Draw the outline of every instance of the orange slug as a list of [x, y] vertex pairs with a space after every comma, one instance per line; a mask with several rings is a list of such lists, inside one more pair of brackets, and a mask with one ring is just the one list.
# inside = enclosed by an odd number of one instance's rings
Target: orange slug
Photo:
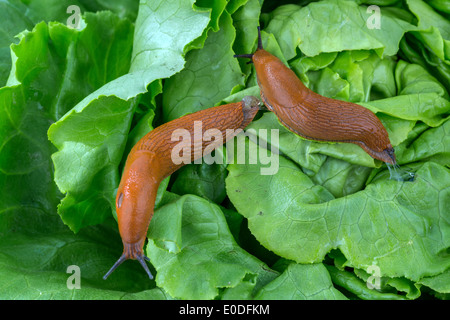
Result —
[[[238, 133], [237, 129], [244, 129], [252, 120], [259, 109], [259, 99], [248, 95], [241, 102], [228, 104], [203, 110], [187, 115], [164, 124], [151, 131], [136, 143], [128, 155], [116, 197], [116, 208], [119, 230], [123, 244], [123, 253], [117, 261], [103, 278], [105, 279], [124, 261], [128, 259], [138, 260], [151, 280], [153, 277], [144, 260], [150, 261], [142, 252], [150, 221], [153, 215], [155, 199], [160, 182], [186, 163], [174, 163], [172, 156], [173, 149], [181, 144], [190, 148], [190, 162], [211, 152], [217, 147], [224, 143]], [[173, 134], [178, 129], [186, 129], [192, 137], [187, 141], [173, 141]], [[219, 130], [223, 138], [210, 141], [204, 141], [203, 134], [210, 129], [215, 129]], [[202, 136], [196, 136], [194, 126], [201, 122]]]
[[251, 59], [255, 67], [262, 100], [269, 110], [275, 113], [281, 123], [291, 131], [307, 139], [314, 140], [353, 143], [359, 145], [372, 157], [390, 164], [396, 164], [394, 150], [390, 142], [387, 131], [375, 114], [365, 107], [352, 103], [322, 96], [307, 88], [291, 69], [285, 66], [279, 59], [263, 49], [260, 30], [258, 26], [258, 47], [254, 54], [235, 55], [234, 57], [242, 57]]

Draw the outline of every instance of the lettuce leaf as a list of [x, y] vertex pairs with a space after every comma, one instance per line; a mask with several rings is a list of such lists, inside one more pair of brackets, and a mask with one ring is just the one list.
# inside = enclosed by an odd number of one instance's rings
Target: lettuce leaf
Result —
[[282, 274], [273, 281], [260, 290], [255, 299], [280, 300], [291, 300], [295, 299], [302, 300], [343, 300], [347, 299], [342, 293], [334, 288], [329, 274], [323, 264], [304, 265], [291, 263]]
[[[260, 175], [260, 165], [229, 165], [230, 173], [226, 180], [228, 195], [238, 211], [248, 219], [250, 229], [260, 243], [280, 256], [302, 263], [314, 263], [322, 261], [330, 250], [339, 248], [348, 260], [347, 265], [361, 269], [373, 265], [379, 266], [383, 274], [392, 277], [405, 277], [414, 281], [431, 274], [435, 275], [443, 272], [450, 266], [450, 260], [440, 254], [448, 247], [449, 224], [441, 220], [447, 213], [449, 194], [449, 172], [443, 167], [432, 162], [426, 163], [417, 171], [415, 182], [400, 182], [383, 179], [369, 185], [363, 190], [344, 197], [334, 199], [324, 187], [314, 184], [294, 163], [281, 157], [279, 172], [272, 176]], [[432, 225], [438, 226], [439, 232], [434, 234]], [[426, 195], [418, 201], [418, 194]], [[435, 180], [438, 175], [443, 180]]]
[[[427, 298], [448, 299], [449, 290], [450, 108], [449, 95], [450, 75], [448, 9], [441, 2], [378, 0], [380, 29], [367, 27], [376, 17], [368, 8], [372, 1], [305, 1], [284, 5], [275, 0], [105, 1], [8, 0], [0, 2], [0, 15], [4, 21], [0, 28], [0, 255], [1, 299], [408, 299]], [[160, 185], [145, 248], [156, 280], [150, 282], [137, 263], [128, 260], [104, 282], [101, 278], [123, 250], [115, 219], [114, 196], [129, 149], [152, 128], [183, 115], [220, 104], [238, 101], [245, 95], [259, 95], [254, 69], [245, 59], [235, 59], [232, 55], [255, 51], [258, 25], [262, 27], [263, 46], [296, 72], [306, 85], [322, 95], [358, 103], [375, 112], [387, 129], [401, 168], [415, 173], [415, 181], [393, 182], [385, 165], [371, 158], [358, 145], [308, 141], [286, 130], [272, 112], [262, 111], [249, 126], [245, 140], [247, 163], [188, 165]], [[76, 4], [83, 14], [79, 29], [67, 27], [67, 6]], [[274, 175], [261, 175], [261, 170], [270, 166], [260, 155], [276, 155], [278, 169]], [[234, 159], [225, 148], [217, 150], [226, 161]], [[379, 286], [370, 289], [376, 268]], [[279, 133], [278, 139], [270, 134], [272, 129]]]
[[[367, 21], [370, 15], [367, 11], [365, 6], [359, 6], [353, 1], [324, 0], [304, 7], [296, 6], [283, 6], [273, 12], [273, 17], [268, 26], [268, 31], [275, 34], [278, 39], [282, 39], [280, 45], [288, 60], [295, 56], [295, 48], [298, 47], [306, 56], [315, 56], [323, 52], [335, 52], [348, 50], [374, 49], [380, 56], [387, 55], [394, 55], [397, 51], [400, 40], [404, 33], [415, 29], [415, 27], [407, 22], [394, 16], [389, 11], [380, 15], [380, 23], [383, 27], [379, 29], [367, 29]], [[286, 23], [290, 32], [283, 32]], [[281, 19], [284, 23], [277, 23]], [[326, 25], [322, 21], [327, 21]], [[274, 23], [271, 27], [272, 20]]]
[[[185, 68], [180, 72], [176, 74], [165, 82], [163, 95], [163, 113], [165, 121], [169, 121], [177, 118], [187, 113], [198, 111], [204, 108], [214, 105], [214, 103], [230, 95], [234, 87], [244, 84], [237, 59], [233, 58], [232, 45], [235, 38], [235, 30], [232, 24], [231, 16], [225, 11], [221, 16], [219, 23], [219, 29], [216, 33], [211, 29], [205, 42], [203, 49], [194, 51], [189, 54]], [[208, 90], [203, 89], [208, 86]], [[221, 50], [216, 49], [220, 46]]]
[[[55, 167], [55, 179], [61, 191], [66, 194], [58, 210], [64, 221], [72, 230], [77, 231], [84, 226], [102, 222], [114, 208], [114, 193], [119, 181], [118, 165], [121, 161], [133, 115], [137, 102], [136, 97], [147, 90], [147, 86], [161, 78], [165, 78], [181, 70], [184, 63], [183, 48], [201, 34], [208, 21], [207, 12], [197, 14], [191, 3], [185, 3], [180, 9], [177, 3], [162, 2], [158, 7], [154, 2], [145, 2], [140, 4], [140, 11], [136, 22], [133, 47], [130, 43], [124, 47], [129, 49], [128, 54], [122, 51], [115, 55], [110, 68], [117, 66], [129, 66], [129, 71], [109, 81], [102, 77], [102, 86], [88, 95], [49, 129], [49, 138], [59, 151], [53, 155]], [[177, 21], [178, 29], [172, 28], [169, 35], [166, 30], [171, 21]], [[191, 36], [183, 37], [180, 42], [179, 31], [189, 29]], [[156, 17], [158, 13], [170, 15], [161, 24]], [[123, 36], [116, 36], [110, 32], [113, 44], [122, 40]], [[153, 97], [160, 91], [159, 85], [156, 81]], [[131, 40], [133, 36], [131, 28], [126, 35]], [[96, 215], [91, 214], [94, 209]], [[96, 35], [102, 33], [90, 33]], [[122, 43], [118, 49], [123, 47]], [[100, 51], [106, 53], [110, 51]]]

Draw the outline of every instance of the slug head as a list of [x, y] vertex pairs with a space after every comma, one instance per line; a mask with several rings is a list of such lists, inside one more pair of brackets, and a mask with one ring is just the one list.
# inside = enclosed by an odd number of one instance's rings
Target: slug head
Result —
[[390, 144], [389, 146], [385, 151], [389, 157], [392, 162], [390, 163], [392, 164], [396, 164], [396, 159], [393, 147]]
[[370, 156], [374, 158], [382, 161], [388, 164], [395, 165], [396, 163], [396, 159], [394, 149], [390, 143], [387, 133], [383, 126], [383, 130], [381, 134], [376, 135], [366, 135], [358, 141], [349, 141], [358, 145], [364, 149]]
[[[363, 129], [356, 133], [353, 139], [349, 139], [341, 141], [342, 142], [350, 142], [359, 145], [367, 153], [373, 158], [384, 162], [388, 164], [395, 165], [396, 163], [396, 159], [394, 149], [391, 144], [386, 130], [382, 124], [375, 115], [371, 116], [380, 123], [370, 129], [378, 130], [375, 134], [373, 131], [361, 126], [356, 129]], [[363, 123], [361, 119], [355, 124], [359, 125]], [[334, 141], [340, 142], [339, 140]]]
[[261, 105], [261, 101], [257, 98], [253, 96], [245, 96], [242, 100], [242, 109], [244, 117], [244, 119], [243, 123], [240, 127], [244, 128], [252, 121], [256, 114], [260, 109]]
[[396, 165], [396, 159], [394, 149], [391, 145], [390, 143], [387, 148], [383, 150], [378, 158], [379, 159], [389, 164]]
[[132, 150], [127, 160], [124, 171], [118, 190], [116, 198], [116, 209], [120, 234], [122, 239], [124, 249], [122, 254], [112, 268], [107, 272], [103, 278], [106, 279], [120, 264], [129, 259], [138, 260], [148, 275], [150, 279], [154, 279], [146, 264], [145, 260], [149, 261], [149, 258], [144, 255], [143, 248], [146, 238], [148, 226], [153, 213], [157, 190], [159, 185], [159, 180], [153, 173], [158, 171], [157, 161], [154, 153], [146, 151], [134, 151]]
[[371, 156], [388, 164], [396, 165], [396, 159], [394, 149], [391, 144], [387, 130], [379, 119], [373, 112], [359, 105], [355, 105], [356, 109], [354, 107], [352, 113], [358, 116], [356, 122], [352, 122], [352, 127], [359, 126], [354, 132], [359, 132], [355, 139], [356, 144], [358, 144]]

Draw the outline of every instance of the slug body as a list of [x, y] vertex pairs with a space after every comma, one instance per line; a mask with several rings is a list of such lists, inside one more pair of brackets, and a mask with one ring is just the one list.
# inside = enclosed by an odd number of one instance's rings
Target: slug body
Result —
[[[144, 260], [150, 260], [142, 253], [150, 221], [153, 215], [155, 199], [160, 182], [186, 163], [175, 163], [172, 159], [172, 151], [174, 147], [182, 145], [191, 149], [191, 161], [203, 156], [206, 148], [210, 152], [234, 136], [239, 132], [232, 133], [237, 129], [244, 129], [252, 120], [259, 109], [259, 99], [250, 96], [245, 98], [240, 102], [219, 106], [192, 113], [159, 126], [146, 135], [133, 147], [128, 156], [116, 197], [116, 209], [120, 234], [122, 239], [124, 249], [122, 255], [104, 277], [105, 280], [124, 260], [133, 259], [138, 260], [151, 279], [153, 278]], [[203, 133], [210, 129], [219, 130], [223, 138], [204, 142]], [[173, 139], [173, 134], [178, 129], [183, 129], [191, 133], [191, 138], [184, 141]], [[202, 135], [197, 137], [192, 134], [198, 121], [201, 121]]]
[[250, 58], [255, 67], [262, 100], [269, 110], [275, 113], [281, 123], [291, 131], [307, 139], [325, 141], [354, 143], [360, 146], [372, 157], [390, 164], [396, 164], [394, 151], [385, 128], [379, 119], [368, 109], [354, 103], [328, 98], [320, 95], [307, 88], [291, 69], [287, 67], [277, 58], [262, 48], [260, 31], [259, 35], [258, 48], [254, 54], [237, 55], [234, 57], [243, 57]]

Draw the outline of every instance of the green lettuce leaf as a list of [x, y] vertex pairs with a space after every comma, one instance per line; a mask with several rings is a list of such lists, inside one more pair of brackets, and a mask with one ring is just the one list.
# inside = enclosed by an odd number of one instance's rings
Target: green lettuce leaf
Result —
[[437, 12], [432, 9], [428, 4], [420, 0], [408, 0], [407, 4], [412, 13], [415, 14], [418, 20], [418, 31], [414, 31], [413, 34], [437, 55], [441, 60], [450, 60], [450, 22]]
[[[101, 77], [102, 86], [87, 96], [57, 122], [50, 127], [48, 134], [51, 141], [59, 149], [53, 156], [55, 167], [55, 179], [61, 191], [66, 195], [59, 207], [59, 213], [72, 230], [77, 231], [84, 226], [101, 222], [114, 211], [114, 195], [119, 179], [118, 167], [122, 158], [138, 95], [147, 91], [146, 87], [156, 80], [168, 77], [184, 67], [184, 47], [200, 35], [208, 22], [207, 12], [198, 12], [187, 2], [180, 8], [177, 3], [168, 3], [163, 1], [160, 6], [153, 2], [141, 2], [134, 34], [134, 44], [122, 45], [123, 36], [115, 36], [110, 30], [112, 48], [119, 42], [117, 54], [113, 55], [113, 50], [108, 51], [98, 50], [103, 54], [110, 52], [111, 63], [106, 65], [107, 70], [121, 66], [130, 67], [122, 75], [118, 74], [110, 79]], [[161, 24], [156, 17], [157, 13], [170, 15]], [[174, 28], [168, 33], [166, 26], [177, 20], [178, 29]], [[180, 30], [190, 30], [189, 36], [179, 38]], [[126, 35], [131, 42], [133, 30], [129, 28]], [[90, 36], [98, 37], [105, 32], [90, 32]], [[129, 49], [128, 54], [119, 50], [124, 47]], [[109, 24], [103, 24], [104, 28], [109, 28]], [[168, 14], [175, 10], [177, 14]], [[160, 91], [156, 89], [153, 96]], [[113, 26], [121, 26], [114, 22]]]
[[[366, 268], [371, 265], [379, 265], [383, 275], [394, 277], [402, 276], [415, 281], [427, 275], [441, 273], [449, 267], [450, 261], [440, 254], [448, 245], [448, 238], [444, 235], [450, 231], [450, 225], [441, 219], [447, 212], [449, 197], [448, 193], [449, 171], [433, 162], [426, 162], [417, 172], [415, 182], [400, 182], [383, 179], [369, 185], [363, 190], [341, 198], [334, 199], [324, 187], [315, 184], [292, 162], [280, 156], [278, 172], [272, 176], [260, 175], [260, 165], [229, 165], [230, 173], [226, 180], [228, 195], [238, 211], [248, 219], [250, 229], [260, 243], [280, 256], [302, 263], [320, 262], [330, 250], [338, 248], [344, 253], [349, 265], [358, 268]], [[436, 235], [430, 225], [437, 225], [439, 230]], [[419, 193], [426, 196], [417, 198]], [[440, 176], [442, 180], [435, 179]]]
[[[334, 52], [348, 50], [373, 49], [380, 55], [393, 55], [397, 53], [399, 42], [405, 32], [416, 29], [414, 26], [396, 17], [389, 12], [383, 12], [380, 16], [380, 28], [368, 29], [367, 21], [371, 14], [366, 12], [366, 7], [357, 5], [354, 1], [347, 1], [325, 0], [327, 1], [314, 2], [305, 7], [293, 6], [284, 6], [277, 9], [273, 12], [273, 17], [268, 27], [269, 32], [274, 33], [277, 38], [281, 38], [280, 45], [288, 60], [295, 56], [295, 48], [298, 47], [306, 56], [315, 56], [323, 52]], [[289, 33], [283, 32], [286, 26], [290, 31]], [[275, 25], [270, 26], [273, 20]], [[282, 16], [276, 18], [277, 14]], [[279, 23], [280, 19], [284, 23]], [[326, 25], [322, 21], [327, 21]]]
[[[116, 277], [115, 281], [105, 282], [102, 278], [121, 251], [111, 250], [111, 238], [117, 238], [117, 232], [115, 226], [105, 227], [88, 227], [75, 234], [62, 224], [57, 215], [43, 214], [31, 219], [29, 215], [20, 213], [1, 220], [16, 225], [15, 219], [22, 218], [21, 228], [2, 236], [0, 247], [0, 273], [2, 277], [2, 287], [1, 298], [6, 299], [93, 299], [172, 299], [169, 295], [155, 286], [154, 282], [149, 282], [147, 276], [141, 273], [141, 265], [130, 263], [124, 264]], [[42, 221], [50, 225], [46, 230], [42, 228]], [[70, 266], [75, 266], [79, 268], [76, 275]], [[113, 241], [112, 243], [120, 246], [120, 241]]]
[[278, 300], [336, 300], [336, 299], [343, 300], [347, 299], [342, 293], [334, 288], [327, 270], [324, 265], [320, 264], [304, 265], [291, 263], [282, 274], [259, 291], [255, 299]]
[[[450, 84], [448, 9], [444, 1], [397, 0], [357, 1], [300, 1], [295, 4], [273, 0], [108, 1], [0, 0], [0, 95], [0, 259], [1, 299], [418, 299], [449, 299], [450, 102], [448, 89]], [[101, 278], [123, 251], [115, 217], [114, 196], [129, 149], [147, 132], [171, 119], [212, 106], [241, 100], [245, 95], [260, 96], [254, 68], [246, 59], [235, 59], [232, 55], [255, 52], [259, 24], [264, 48], [290, 67], [309, 88], [323, 95], [357, 103], [373, 111], [386, 127], [401, 170], [414, 172], [414, 181], [394, 182], [384, 164], [371, 158], [358, 145], [308, 141], [286, 130], [273, 113], [262, 110], [247, 129], [247, 134], [236, 139], [245, 142], [246, 163], [188, 165], [160, 184], [146, 247], [155, 281], [150, 281], [137, 261], [127, 261], [105, 281]], [[68, 28], [68, 5], [78, 5], [82, 15], [79, 29]], [[228, 162], [236, 158], [225, 147], [216, 151]], [[378, 18], [371, 5], [380, 6], [380, 29], [369, 27]], [[367, 286], [373, 280], [379, 280], [377, 288]]]
[[226, 198], [225, 181], [227, 173], [225, 164], [216, 164], [216, 163], [209, 165], [205, 163], [200, 164], [190, 164], [180, 169], [172, 186], [171, 191], [180, 195], [189, 194], [194, 194], [206, 198], [213, 202], [220, 204]]
[[358, 298], [365, 300], [405, 300], [406, 298], [400, 294], [396, 294], [387, 292], [381, 292], [377, 290], [372, 289], [367, 286], [367, 282], [361, 280], [354, 274], [348, 271], [338, 269], [332, 266], [327, 266], [327, 268], [333, 281], [337, 286], [345, 288], [349, 292], [350, 292]]
[[185, 299], [213, 299], [219, 295], [219, 289], [223, 289], [222, 295], [232, 299], [236, 289], [242, 297], [251, 298], [258, 289], [276, 276], [277, 272], [271, 270], [263, 263], [243, 250], [236, 243], [228, 228], [224, 215], [219, 207], [201, 198], [187, 194], [159, 208], [156, 212], [149, 231], [150, 239], [147, 248], [147, 254], [157, 270], [156, 283], [173, 297]]
[[[76, 235], [65, 226], [55, 211], [62, 196], [53, 180], [53, 170], [51, 156], [56, 150], [47, 139], [47, 130], [64, 108], [70, 107], [71, 99], [79, 99], [95, 84], [89, 81], [89, 75], [101, 73], [101, 68], [91, 73], [82, 73], [80, 63], [75, 57], [74, 46], [67, 48], [61, 40], [61, 32], [72, 41], [76, 38], [76, 33], [57, 23], [48, 25], [39, 22], [32, 31], [26, 31], [20, 34], [20, 42], [12, 47], [15, 65], [9, 78], [11, 85], [0, 89], [1, 103], [0, 107], [2, 148], [0, 154], [0, 185], [2, 192], [0, 210], [0, 270], [3, 288], [1, 295], [2, 299], [86, 299], [94, 297], [101, 299], [127, 299], [152, 298], [163, 299], [170, 296], [146, 282], [139, 272], [135, 272], [141, 266], [124, 266], [126, 277], [115, 283], [106, 284], [100, 279], [120, 252], [111, 249], [111, 238], [117, 238], [117, 225], [85, 229]], [[70, 275], [66, 270], [71, 264], [80, 267], [80, 283], [82, 290], [68, 288], [67, 282]], [[92, 25], [114, 21], [116, 25], [121, 26], [112, 13], [107, 12], [96, 15], [88, 15], [87, 19]], [[69, 84], [76, 79], [87, 82], [84, 87], [80, 86], [77, 92], [68, 89]], [[88, 43], [92, 34], [79, 37], [80, 44]], [[66, 55], [72, 57], [68, 66], [63, 62]], [[115, 247], [120, 249], [120, 240]]]
[[164, 107], [163, 112], [165, 121], [173, 120], [187, 113], [198, 111], [210, 107], [214, 106], [215, 102], [229, 96], [235, 86], [243, 85], [243, 79], [237, 59], [233, 58], [232, 44], [235, 38], [235, 30], [232, 24], [231, 16], [225, 11], [221, 16], [219, 23], [219, 30], [215, 32], [210, 28], [203, 49], [190, 52], [187, 56], [186, 66], [181, 72], [176, 74], [165, 82], [163, 96], [163, 103]]
[[0, 4], [0, 18], [2, 22], [0, 29], [2, 35], [0, 38], [0, 87], [5, 85], [10, 71], [11, 65], [10, 44], [18, 42], [14, 37], [22, 31], [26, 29], [30, 29], [34, 26], [31, 20], [22, 14], [26, 9], [25, 5], [18, 1], [12, 2], [2, 1]]
[[[8, 221], [21, 212], [27, 219], [45, 219], [47, 212], [54, 212], [60, 197], [60, 193], [53, 181], [51, 155], [55, 150], [46, 137], [46, 132], [49, 125], [54, 120], [54, 116], [50, 111], [51, 102], [54, 101], [54, 88], [59, 79], [53, 77], [53, 63], [59, 59], [47, 54], [48, 31], [46, 24], [42, 23], [36, 26], [34, 33], [26, 32], [21, 34], [21, 44], [27, 42], [28, 50], [34, 53], [32, 57], [28, 55], [25, 60], [16, 60], [16, 85], [0, 88], [0, 113], [1, 123], [0, 138], [2, 142], [0, 150], [0, 184], [2, 191], [0, 206], [0, 233], [9, 232], [12, 226]], [[12, 53], [19, 56], [24, 49], [22, 44], [12, 46]]]
[[[51, 141], [60, 150], [52, 156], [55, 167], [55, 180], [59, 188], [65, 195], [58, 209], [63, 220], [72, 230], [77, 231], [85, 225], [95, 224], [100, 222], [110, 215], [110, 202], [119, 177], [117, 167], [121, 157], [134, 106], [133, 101], [129, 102], [108, 94], [104, 87], [113, 88], [115, 79], [128, 71], [131, 51], [124, 52], [122, 46], [130, 48], [132, 43], [133, 26], [125, 20], [121, 23], [109, 13], [105, 13], [103, 20], [96, 15], [86, 14], [87, 27], [80, 31], [75, 31], [58, 24], [54, 33], [57, 37], [65, 39], [70, 34], [76, 39], [89, 38], [84, 42], [58, 41], [69, 46], [61, 49], [70, 54], [83, 50], [90, 54], [91, 60], [85, 63], [98, 65], [86, 74], [85, 84], [93, 84], [81, 93], [88, 96], [80, 101], [67, 113], [67, 104], [61, 103], [65, 108], [57, 110], [60, 120], [51, 126], [48, 133]], [[94, 50], [99, 40], [96, 34], [105, 34], [106, 30], [101, 29], [108, 29], [109, 38], [103, 37], [103, 47], [109, 47], [107, 51]], [[62, 90], [68, 94], [77, 89], [79, 81], [70, 83], [62, 82]], [[104, 97], [92, 100], [93, 106], [89, 108], [90, 96], [104, 92]], [[73, 73], [81, 73], [83, 69], [81, 64], [73, 68]], [[95, 209], [96, 215], [88, 214]], [[113, 30], [108, 25], [113, 25], [117, 28]], [[72, 61], [70, 55], [67, 60]]]
[[136, 18], [138, 6], [138, 1], [134, 1], [122, 0], [111, 2], [100, 0], [85, 1], [81, 0], [53, 0], [21, 1], [5, 0], [0, 3], [0, 8], [2, 24], [0, 28], [2, 35], [0, 38], [0, 86], [4, 85], [8, 77], [11, 66], [11, 58], [9, 44], [18, 42], [13, 38], [25, 29], [32, 30], [34, 25], [42, 21], [58, 21], [66, 24], [75, 11], [68, 10], [70, 6], [78, 6], [80, 14], [104, 10], [110, 10], [123, 18], [128, 18], [134, 21]]

